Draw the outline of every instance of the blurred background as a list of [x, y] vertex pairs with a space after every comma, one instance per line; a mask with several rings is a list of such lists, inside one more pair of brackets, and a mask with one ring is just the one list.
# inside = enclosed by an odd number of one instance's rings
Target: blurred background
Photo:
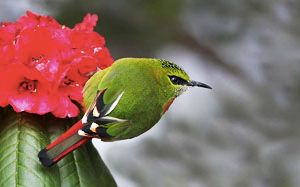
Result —
[[61, 23], [70, 26], [81, 21], [86, 13], [97, 13], [100, 19], [96, 30], [106, 38], [107, 45], [115, 59], [122, 57], [154, 57], [163, 58], [177, 63], [190, 74], [192, 78], [211, 85], [214, 90], [192, 89], [177, 99], [162, 120], [148, 132], [135, 139], [111, 143], [103, 143], [98, 140], [94, 142], [106, 164], [110, 169], [120, 187], [166, 187], [295, 187], [300, 187], [300, 43], [300, 1], [292, 0], [156, 0], [149, 1], [141, 0], [122, 1], [118, 0], [111, 1], [99, 0], [50, 0], [46, 1], [22, 0], [0, 0], [0, 21], [14, 21], [28, 10], [53, 16]]

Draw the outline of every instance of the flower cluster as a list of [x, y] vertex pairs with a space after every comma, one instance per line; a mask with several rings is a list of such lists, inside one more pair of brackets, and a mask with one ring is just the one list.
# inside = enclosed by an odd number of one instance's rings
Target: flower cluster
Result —
[[14, 23], [6, 22], [0, 24], [0, 106], [4, 107], [8, 105], [12, 106], [16, 112], [24, 111], [39, 114], [52, 113], [57, 117], [76, 117], [80, 111], [74, 102], [82, 103], [82, 88], [89, 77], [99, 69], [104, 69], [112, 64], [113, 60], [108, 50], [105, 46], [105, 39], [97, 33], [92, 30], [96, 24], [98, 17], [90, 14], [86, 15], [82, 23], [77, 24], [73, 29], [60, 24], [51, 17], [38, 15], [28, 11], [27, 14]]

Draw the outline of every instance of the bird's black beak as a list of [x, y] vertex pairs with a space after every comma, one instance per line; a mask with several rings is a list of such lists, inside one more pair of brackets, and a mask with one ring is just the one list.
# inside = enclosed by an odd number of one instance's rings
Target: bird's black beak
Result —
[[195, 87], [194, 86], [206, 88], [211, 89], [213, 88], [208, 85], [200, 82], [194, 81], [190, 81], [187, 83], [187, 86]]

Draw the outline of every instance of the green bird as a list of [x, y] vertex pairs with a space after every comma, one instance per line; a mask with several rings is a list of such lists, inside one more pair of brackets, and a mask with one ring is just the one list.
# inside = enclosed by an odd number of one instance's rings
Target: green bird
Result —
[[66, 155], [89, 141], [93, 138], [98, 138], [104, 141], [113, 141], [133, 138], [147, 131], [157, 123], [175, 99], [190, 87], [194, 86], [212, 89], [206, 84], [191, 80], [185, 71], [175, 64], [165, 60], [148, 58], [124, 58], [118, 60], [111, 66], [94, 74], [87, 82], [83, 91], [84, 105], [87, 110], [83, 118], [63, 134], [41, 151], [38, 156], [43, 165], [49, 167], [56, 163]]

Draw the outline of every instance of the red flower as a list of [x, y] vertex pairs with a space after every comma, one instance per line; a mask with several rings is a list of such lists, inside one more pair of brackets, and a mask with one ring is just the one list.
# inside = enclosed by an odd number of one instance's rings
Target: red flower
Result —
[[31, 12], [27, 12], [27, 14], [14, 23], [4, 23], [0, 24], [0, 106], [4, 107], [8, 105], [12, 106], [16, 112], [24, 111], [32, 113], [43, 114], [50, 112], [57, 117], [76, 117], [80, 111], [73, 101], [80, 103], [82, 102], [82, 89], [85, 83], [93, 73], [100, 69], [104, 69], [112, 64], [113, 60], [108, 50], [105, 46], [105, 39], [97, 33], [92, 31], [97, 21], [97, 16], [89, 14], [85, 17], [82, 23], [78, 24], [72, 29], [65, 26], [61, 25], [52, 18], [48, 16], [37, 15]]

